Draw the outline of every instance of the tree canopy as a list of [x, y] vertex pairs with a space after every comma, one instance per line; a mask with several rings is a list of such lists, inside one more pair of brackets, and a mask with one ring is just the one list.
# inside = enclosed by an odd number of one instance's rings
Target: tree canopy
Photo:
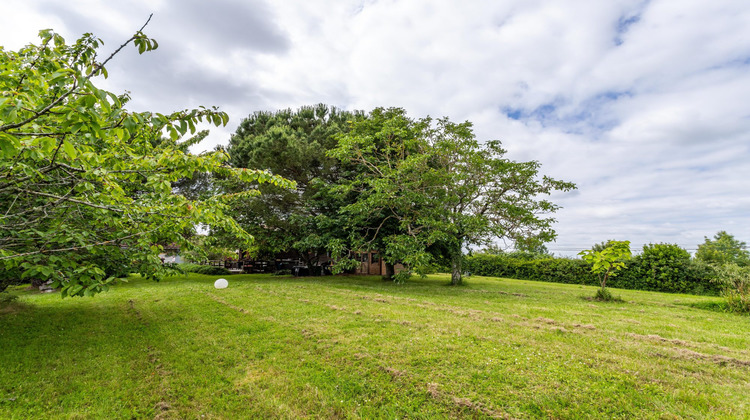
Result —
[[353, 122], [351, 129], [338, 137], [338, 147], [328, 153], [340, 160], [364, 168], [356, 176], [339, 186], [339, 192], [359, 191], [358, 199], [341, 210], [357, 218], [375, 217], [381, 224], [370, 224], [374, 236], [382, 233], [378, 231], [387, 219], [395, 221], [397, 226], [384, 233], [385, 258], [393, 262], [401, 262], [418, 271], [429, 263], [437, 249], [451, 260], [452, 284], [461, 284], [461, 262], [464, 248], [471, 245], [486, 245], [496, 238], [509, 238], [518, 242], [546, 242], [554, 239], [553, 218], [546, 216], [560, 208], [542, 197], [556, 190], [565, 191], [575, 188], [574, 184], [538, 175], [540, 165], [537, 161], [517, 162], [507, 159], [499, 141], [489, 141], [481, 145], [476, 139], [470, 122], [454, 123], [446, 118], [435, 120], [430, 118], [410, 119], [401, 108], [379, 108]]
[[[348, 123], [356, 114], [320, 104], [313, 106], [306, 106], [294, 111], [290, 109], [273, 112], [255, 112], [241, 122], [236, 132], [232, 135], [227, 151], [231, 155], [230, 162], [235, 168], [249, 168], [268, 171], [296, 182], [296, 188], [288, 189], [266, 184], [260, 188], [263, 194], [238, 201], [234, 207], [234, 216], [245, 229], [256, 237], [256, 252], [262, 256], [270, 256], [283, 251], [296, 251], [302, 258], [310, 257], [308, 264], [314, 264], [313, 257], [326, 252], [328, 244], [346, 235], [339, 227], [338, 210], [341, 205], [338, 198], [329, 194], [328, 189], [339, 182], [349, 168], [344, 167], [336, 160], [327, 156], [326, 151], [336, 146], [336, 135], [347, 129]], [[235, 183], [223, 183], [224, 187], [231, 191], [245, 186]]]
[[233, 169], [225, 164], [228, 156], [220, 151], [195, 156], [187, 152], [187, 148], [205, 136], [199, 135], [185, 141], [181, 138], [188, 133], [196, 134], [196, 124], [202, 121], [220, 125], [227, 124], [228, 116], [214, 108], [202, 108], [165, 114], [127, 111], [128, 94], [117, 95], [95, 87], [94, 78], [107, 76], [106, 65], [123, 48], [132, 42], [141, 53], [157, 48], [157, 43], [145, 35], [141, 29], [101, 62], [97, 53], [102, 41], [87, 33], [70, 46], [60, 35], [50, 30], [40, 31], [41, 44], [26, 46], [17, 52], [0, 49], [0, 263], [8, 270], [20, 270], [24, 277], [54, 281], [54, 286], [61, 287], [63, 296], [90, 295], [107, 289], [114, 277], [108, 267], [113, 260], [146, 276], [158, 279], [164, 271], [158, 256], [162, 244], [175, 243], [189, 247], [188, 237], [197, 224], [215, 226], [233, 234], [243, 243], [250, 243], [252, 238], [227, 214], [231, 200], [258, 194], [257, 188], [200, 199], [190, 199], [174, 192], [172, 183], [196, 173], [212, 173], [254, 184], [268, 182], [288, 188], [293, 183], [263, 171]]
[[734, 236], [724, 231], [720, 231], [711, 239], [704, 237], [704, 243], [699, 245], [695, 255], [697, 259], [709, 264], [718, 265], [723, 265], [733, 263], [742, 266], [750, 266], [750, 253], [747, 249], [746, 243], [735, 239]]

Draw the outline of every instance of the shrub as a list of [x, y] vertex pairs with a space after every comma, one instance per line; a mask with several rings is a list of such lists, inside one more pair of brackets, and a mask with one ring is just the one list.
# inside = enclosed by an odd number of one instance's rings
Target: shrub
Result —
[[[610, 277], [607, 282], [608, 286], [617, 288], [669, 292], [704, 294], [717, 294], [720, 288], [718, 283], [711, 281], [715, 276], [714, 269], [706, 264], [690, 258], [686, 251], [675, 245], [665, 244], [644, 246], [644, 253], [627, 260], [626, 268], [622, 269], [616, 277]], [[466, 257], [463, 268], [475, 275], [512, 278], [573, 284], [596, 285], [600, 284], [595, 273], [591, 273], [591, 265], [581, 259], [557, 258], [546, 256], [530, 259], [525, 254], [517, 255], [506, 253], [497, 255], [487, 254], [476, 254]]]
[[721, 294], [725, 299], [730, 310], [738, 312], [750, 312], [750, 267], [742, 267], [733, 263], [721, 266], [716, 269], [717, 276], [715, 281], [720, 285], [722, 290]]
[[182, 270], [199, 274], [210, 275], [228, 275], [232, 273], [229, 270], [223, 267], [206, 265], [188, 264], [181, 264]]
[[640, 255], [641, 265], [640, 279], [643, 283], [637, 288], [645, 290], [660, 290], [676, 292], [681, 292], [689, 289], [686, 274], [687, 269], [690, 259], [690, 254], [685, 250], [674, 244], [650, 244], [644, 245], [642, 254]]
[[3, 268], [5, 267], [0, 267], [0, 293], [7, 289], [8, 286], [20, 284], [29, 283], [30, 279], [22, 279], [22, 271], [19, 267], [14, 267], [9, 269]]
[[[625, 301], [621, 297], [613, 295], [608, 288], [598, 288], [593, 300], [604, 302], [615, 302], [620, 303]], [[584, 299], [589, 299], [584, 297]]]
[[615, 277], [618, 273], [626, 267], [626, 261], [630, 260], [631, 256], [630, 245], [630, 241], [609, 241], [602, 250], [594, 250], [596, 249], [585, 250], [579, 253], [583, 260], [590, 264], [592, 272], [597, 273], [600, 279], [600, 283], [603, 296], [607, 280], [611, 277]]
[[527, 259], [526, 254], [517, 259], [515, 253], [494, 255], [486, 254], [476, 254], [466, 258], [464, 265], [465, 269], [475, 275], [548, 281], [561, 283], [594, 285], [598, 283], [595, 275], [590, 272], [590, 266], [585, 261], [568, 258], [554, 258], [547, 256], [537, 259]]

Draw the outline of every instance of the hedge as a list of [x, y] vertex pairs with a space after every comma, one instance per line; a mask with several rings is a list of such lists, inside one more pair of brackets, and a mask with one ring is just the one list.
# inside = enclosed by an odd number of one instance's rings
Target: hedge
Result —
[[[609, 279], [608, 286], [616, 288], [679, 293], [706, 294], [717, 294], [720, 286], [711, 280], [716, 276], [712, 268], [700, 262], [691, 259], [687, 251], [681, 252], [667, 244], [657, 244], [644, 246], [644, 252], [628, 260], [625, 268], [616, 276]], [[590, 271], [591, 266], [583, 260], [568, 258], [555, 258], [547, 256], [538, 256], [532, 259], [511, 254], [475, 254], [465, 258], [464, 269], [473, 275], [500, 277], [571, 284], [600, 285], [598, 277]]]

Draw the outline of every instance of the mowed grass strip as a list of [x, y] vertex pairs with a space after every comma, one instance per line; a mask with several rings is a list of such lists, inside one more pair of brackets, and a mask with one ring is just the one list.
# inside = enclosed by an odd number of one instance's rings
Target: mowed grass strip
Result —
[[448, 277], [438, 275], [398, 285], [370, 277], [293, 278], [256, 275], [229, 276], [229, 289], [213, 289], [214, 276], [189, 275], [155, 283], [136, 278], [92, 299], [60, 299], [59, 295], [23, 293], [19, 301], [0, 310], [0, 418], [270, 418], [550, 418], [750, 418], [747, 391], [750, 387], [750, 318], [699, 308], [719, 305], [720, 298], [617, 290], [625, 303], [603, 303], [582, 299], [595, 293], [593, 287], [475, 277], [462, 287], [448, 287]]

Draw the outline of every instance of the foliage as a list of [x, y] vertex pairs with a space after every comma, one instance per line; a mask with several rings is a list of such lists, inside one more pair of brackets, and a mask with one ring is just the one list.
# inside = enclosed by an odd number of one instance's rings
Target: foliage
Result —
[[619, 271], [626, 267], [626, 260], [632, 256], [630, 249], [630, 241], [609, 241], [606, 245], [604, 249], [597, 251], [592, 249], [588, 250], [584, 250], [579, 253], [583, 260], [592, 265], [590, 270], [599, 276], [602, 291], [606, 288], [606, 284], [609, 277], [615, 277]]
[[[188, 238], [192, 246], [184, 249], [180, 249], [180, 255], [184, 261], [192, 263], [199, 264], [214, 260], [223, 260], [227, 258], [237, 258], [237, 250], [227, 247], [228, 244], [222, 242], [221, 238], [211, 235], [195, 235]], [[236, 246], [236, 242], [231, 244]]]
[[539, 162], [515, 162], [507, 159], [499, 141], [491, 141], [481, 144], [476, 140], [470, 122], [456, 124], [445, 118], [434, 121], [430, 117], [417, 120], [408, 118], [404, 110], [397, 108], [377, 108], [367, 115], [356, 118], [349, 131], [338, 136], [338, 147], [328, 154], [344, 162], [364, 169], [338, 188], [339, 193], [357, 193], [356, 201], [342, 209], [361, 226], [369, 226], [370, 238], [381, 237], [385, 247], [385, 259], [391, 262], [401, 262], [418, 272], [424, 272], [433, 257], [427, 248], [436, 245], [451, 260], [452, 284], [461, 284], [463, 250], [468, 245], [488, 245], [494, 238], [509, 238], [518, 243], [533, 238], [542, 243], [554, 239], [553, 219], [545, 216], [559, 207], [541, 197], [557, 190], [565, 191], [575, 188], [574, 184], [538, 176]]
[[[256, 238], [256, 252], [261, 256], [270, 257], [279, 252], [295, 251], [311, 265], [316, 264], [313, 258], [326, 252], [330, 244], [345, 237], [338, 216], [338, 208], [342, 205], [339, 198], [329, 194], [329, 188], [350, 170], [326, 155], [326, 151], [336, 147], [335, 136], [347, 129], [347, 124], [356, 114], [321, 105], [302, 107], [295, 111], [289, 109], [276, 112], [256, 112], [241, 122], [227, 149], [233, 167], [265, 170], [297, 182], [295, 190], [268, 185], [261, 187], [262, 195], [241, 200], [234, 205], [233, 212], [240, 225]], [[224, 183], [223, 187], [232, 190], [244, 185], [233, 183]]]
[[717, 275], [716, 280], [720, 285], [722, 289], [722, 295], [725, 299], [728, 306], [732, 311], [741, 312], [750, 312], [750, 267], [744, 266], [740, 266], [734, 263], [729, 263], [717, 268]]
[[596, 292], [594, 299], [607, 302], [621, 300], [612, 295], [612, 294], [608, 289], [604, 288], [599, 288]]
[[699, 245], [695, 255], [696, 259], [700, 260], [708, 264], [717, 265], [721, 265], [733, 263], [742, 266], [750, 266], [750, 253], [747, 249], [746, 243], [735, 239], [733, 235], [729, 234], [725, 231], [719, 231], [712, 240], [704, 236], [705, 242]]
[[535, 237], [531, 237], [529, 238], [521, 238], [515, 243], [514, 247], [517, 252], [526, 252], [539, 255], [551, 255], [548, 249], [545, 244]]
[[596, 275], [591, 272], [591, 265], [580, 259], [546, 257], [542, 258], [529, 258], [523, 254], [503, 254], [495, 255], [479, 253], [465, 258], [464, 268], [474, 275], [500, 277], [553, 282], [561, 283], [595, 285], [599, 283]]
[[689, 282], [688, 273], [690, 265], [690, 254], [685, 250], [675, 244], [649, 244], [643, 246], [643, 250], [639, 256], [638, 272], [641, 283], [639, 289], [644, 290], [663, 290], [686, 291], [691, 289]]
[[224, 267], [216, 266], [202, 265], [197, 268], [190, 271], [195, 273], [209, 275], [228, 275], [232, 273]]
[[105, 65], [126, 45], [133, 43], [141, 53], [155, 49], [158, 44], [139, 31], [100, 63], [98, 56], [99, 39], [88, 33], [71, 45], [51, 30], [40, 31], [41, 45], [28, 45], [17, 52], [0, 50], [0, 215], [0, 262], [6, 270], [22, 269], [22, 277], [54, 281], [53, 287], [61, 287], [63, 296], [89, 296], [107, 289], [116, 277], [126, 273], [112, 266], [111, 261], [149, 278], [158, 279], [166, 273], [157, 256], [161, 249], [159, 244], [175, 242], [189, 248], [187, 239], [197, 224], [217, 227], [230, 233], [246, 244], [253, 239], [225, 214], [233, 198], [257, 194], [257, 189], [237, 193], [235, 197], [224, 195], [192, 200], [173, 192], [172, 183], [196, 173], [213, 173], [247, 182], [269, 182], [283, 186], [292, 186], [290, 182], [261, 171], [233, 170], [223, 164], [228, 157], [220, 151], [197, 156], [187, 153], [187, 147], [200, 140], [202, 135], [182, 142], [182, 135], [196, 132], [195, 125], [201, 121], [218, 125], [227, 124], [228, 115], [215, 109], [202, 108], [165, 114], [125, 110], [129, 95], [116, 95], [94, 86], [93, 79], [107, 76]]
[[28, 280], [22, 280], [22, 270], [17, 267], [12, 267], [8, 269], [0, 269], [0, 293], [7, 289], [7, 287], [12, 285], [21, 284], [28, 282]]
[[[683, 256], [686, 252], [675, 245], [659, 244], [646, 246], [645, 259], [642, 253], [628, 260], [627, 266], [620, 271], [616, 277], [610, 277], [607, 282], [608, 286], [625, 289], [647, 290], [676, 293], [709, 294], [716, 294], [720, 288], [712, 280], [715, 276], [715, 270], [703, 262], [692, 259], [687, 260], [683, 258], [671, 259], [667, 258], [655, 259], [656, 250], [672, 250], [677, 256]], [[464, 265], [466, 270], [476, 275], [501, 277], [574, 284], [594, 285], [601, 282], [591, 270], [591, 264], [581, 259], [561, 258], [520, 253], [507, 253], [496, 255], [481, 253], [466, 257]]]
[[177, 264], [177, 268], [180, 272], [187, 273], [194, 273], [208, 275], [228, 275], [232, 273], [224, 267], [220, 266], [203, 265], [197, 264], [187, 263]]

